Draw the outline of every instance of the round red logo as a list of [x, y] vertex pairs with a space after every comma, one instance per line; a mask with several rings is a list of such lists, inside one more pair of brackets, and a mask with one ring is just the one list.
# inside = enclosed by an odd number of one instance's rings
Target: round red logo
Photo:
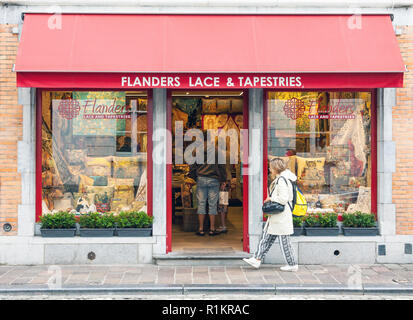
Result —
[[303, 100], [295, 98], [291, 98], [293, 99], [288, 99], [285, 103], [283, 108], [285, 115], [289, 118], [293, 120], [295, 120], [301, 117], [304, 113], [306, 109], [305, 105]]
[[80, 109], [81, 108], [79, 102], [76, 100], [70, 99], [66, 99], [68, 100], [61, 100], [58, 106], [58, 111], [60, 116], [68, 120], [74, 119], [75, 118], [79, 115]]

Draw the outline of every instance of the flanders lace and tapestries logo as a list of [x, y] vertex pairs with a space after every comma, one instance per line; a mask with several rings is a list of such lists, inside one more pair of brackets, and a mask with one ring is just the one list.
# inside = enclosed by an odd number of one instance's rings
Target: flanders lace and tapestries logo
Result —
[[58, 106], [58, 112], [61, 117], [65, 119], [70, 120], [74, 119], [79, 115], [81, 107], [79, 102], [76, 100], [70, 99], [66, 99], [68, 100], [61, 100]]
[[285, 115], [289, 118], [293, 120], [295, 120], [301, 117], [305, 113], [306, 107], [303, 100], [295, 98], [291, 98], [286, 101], [283, 108]]

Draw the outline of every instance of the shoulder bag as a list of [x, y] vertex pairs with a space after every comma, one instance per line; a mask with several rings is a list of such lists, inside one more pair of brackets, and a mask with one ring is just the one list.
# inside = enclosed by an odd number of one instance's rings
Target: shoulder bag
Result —
[[[268, 201], [263, 204], [262, 209], [263, 213], [264, 213], [268, 215], [277, 214], [283, 212], [285, 206], [277, 202], [272, 201]], [[270, 196], [271, 198], [273, 191], [274, 193], [275, 188], [278, 183], [279, 178], [278, 178], [272, 191], [271, 192]]]

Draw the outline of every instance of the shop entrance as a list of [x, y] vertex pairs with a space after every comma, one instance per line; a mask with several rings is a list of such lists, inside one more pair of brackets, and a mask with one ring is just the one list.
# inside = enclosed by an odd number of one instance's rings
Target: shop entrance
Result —
[[[168, 95], [168, 124], [172, 134], [169, 150], [171, 162], [167, 167], [168, 212], [167, 235], [167, 251], [200, 252], [232, 252], [248, 250], [247, 226], [248, 212], [248, 183], [247, 176], [242, 174], [246, 168], [248, 137], [247, 131], [248, 121], [247, 117], [248, 111], [246, 92], [240, 91], [171, 91]], [[208, 200], [205, 209], [206, 213], [203, 226], [200, 228], [199, 213], [203, 211], [199, 203], [198, 176], [191, 178], [191, 165], [198, 151], [194, 147], [199, 136], [211, 135], [215, 144], [216, 156], [215, 160], [220, 164], [221, 172], [225, 171], [226, 181], [220, 183], [216, 189], [218, 200], [216, 205], [209, 206]], [[215, 221], [211, 226], [210, 215], [216, 212]], [[196, 234], [199, 229], [205, 231], [203, 236]], [[211, 235], [210, 230], [216, 230], [215, 234]]]

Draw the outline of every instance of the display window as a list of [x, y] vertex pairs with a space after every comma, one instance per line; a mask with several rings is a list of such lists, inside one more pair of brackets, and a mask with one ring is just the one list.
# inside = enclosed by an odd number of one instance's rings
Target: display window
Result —
[[[269, 160], [273, 157], [280, 157], [286, 161], [288, 169], [292, 171], [297, 177], [297, 184], [304, 194], [309, 206], [307, 211], [316, 213], [331, 212], [341, 213], [348, 212], [376, 212], [375, 203], [375, 147], [374, 122], [375, 111], [372, 106], [373, 92], [323, 91], [294, 92], [290, 91], [284, 92], [268, 91], [266, 98], [266, 129], [267, 169]], [[270, 184], [270, 176], [267, 175], [266, 187]]]
[[38, 116], [38, 125], [41, 129], [41, 142], [38, 146], [38, 152], [41, 156], [41, 214], [63, 210], [79, 214], [91, 212], [117, 212], [127, 210], [144, 211], [148, 213], [148, 147], [148, 134], [151, 127], [148, 98], [146, 91], [41, 91], [41, 111]]

